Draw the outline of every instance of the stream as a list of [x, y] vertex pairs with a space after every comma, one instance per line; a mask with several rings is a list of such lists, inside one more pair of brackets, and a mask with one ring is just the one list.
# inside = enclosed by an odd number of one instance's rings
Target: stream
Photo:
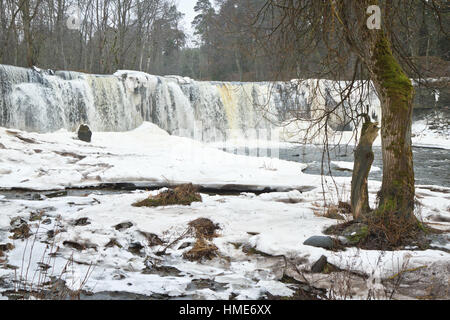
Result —
[[[450, 187], [450, 150], [434, 148], [413, 147], [414, 166], [416, 185], [433, 185], [437, 186]], [[309, 174], [320, 175], [322, 170], [322, 156], [324, 150], [322, 146], [306, 145], [293, 145], [289, 148], [279, 148], [279, 158], [284, 160], [299, 162], [309, 165], [303, 172]], [[334, 161], [353, 162], [353, 146], [329, 147], [330, 161]], [[380, 181], [382, 180], [382, 156], [381, 147], [373, 147], [375, 159], [373, 165], [381, 170], [370, 172], [369, 179]], [[344, 169], [331, 165], [331, 175], [337, 176], [352, 177], [352, 171]], [[246, 148], [236, 148], [233, 153], [238, 154], [260, 154], [258, 150]], [[330, 174], [327, 157], [325, 155], [324, 160], [324, 172], [327, 176]], [[270, 151], [262, 151], [270, 155]]]

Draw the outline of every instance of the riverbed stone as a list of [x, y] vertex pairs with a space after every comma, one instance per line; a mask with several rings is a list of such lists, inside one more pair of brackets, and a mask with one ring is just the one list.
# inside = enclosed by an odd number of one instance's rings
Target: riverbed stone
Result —
[[327, 257], [323, 255], [312, 265], [311, 270], [312, 273], [319, 273], [323, 272], [328, 263], [327, 258]]
[[123, 231], [132, 227], [133, 225], [133, 223], [131, 222], [124, 222], [119, 224], [113, 227], [115, 228], [115, 229], [119, 231]]
[[90, 129], [87, 125], [81, 125], [78, 130], [78, 138], [83, 141], [86, 142], [91, 143], [92, 133]]
[[313, 236], [309, 238], [302, 244], [310, 246], [317, 247], [318, 247], [331, 250], [331, 249], [335, 248], [335, 244], [333, 239], [331, 237], [325, 236]]

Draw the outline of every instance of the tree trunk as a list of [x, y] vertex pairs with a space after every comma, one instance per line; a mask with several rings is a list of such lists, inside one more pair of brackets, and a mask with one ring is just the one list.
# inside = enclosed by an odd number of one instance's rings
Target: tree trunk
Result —
[[414, 90], [411, 82], [393, 55], [390, 46], [390, 42], [384, 32], [379, 30], [373, 54], [373, 63], [371, 72], [373, 76], [373, 81], [381, 101], [382, 115], [381, 135], [382, 139], [383, 169], [383, 176], [382, 187], [379, 193], [379, 210], [393, 214], [401, 214], [408, 218], [413, 218], [415, 192], [411, 132], [413, 106], [412, 105]]
[[355, 151], [355, 157], [351, 188], [351, 203], [353, 214], [355, 220], [359, 219], [362, 215], [370, 211], [368, 193], [368, 177], [374, 158], [374, 154], [372, 150], [372, 145], [379, 133], [378, 123], [374, 123], [370, 122], [370, 117], [366, 116], [366, 120], [362, 129], [360, 141]]
[[25, 0], [21, 5], [21, 10], [23, 23], [23, 27], [24, 39], [26, 46], [26, 59], [27, 65], [28, 67], [32, 67], [35, 63], [34, 55], [33, 40], [31, 32], [31, 24], [30, 9], [30, 5], [29, 0]]

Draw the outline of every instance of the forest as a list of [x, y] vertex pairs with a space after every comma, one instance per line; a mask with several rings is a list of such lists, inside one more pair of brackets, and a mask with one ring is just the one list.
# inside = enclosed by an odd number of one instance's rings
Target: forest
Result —
[[190, 309], [185, 300], [405, 300], [450, 299], [450, 2], [439, 0], [193, 0], [194, 16], [176, 0], [0, 0], [0, 300], [180, 300], [182, 308], [167, 308], [167, 315], [216, 314], [210, 309]]
[[[272, 27], [281, 14], [274, 12], [261, 16], [265, 0], [220, 0], [213, 2], [206, 0], [198, 0], [195, 6], [196, 18], [192, 21], [193, 39], [182, 24], [183, 15], [173, 0], [1, 0], [0, 5], [0, 63], [26, 67], [34, 65], [43, 68], [101, 74], [110, 74], [118, 70], [137, 70], [157, 75], [182, 75], [198, 80], [235, 81], [254, 81], [287, 80], [298, 78], [351, 78], [352, 68], [347, 65], [341, 66], [344, 70], [339, 75], [328, 72], [323, 64], [329, 53], [327, 39], [319, 37], [299, 37], [294, 32], [280, 35], [287, 47], [269, 39], [277, 30]], [[398, 41], [399, 51], [420, 67], [419, 73], [425, 77], [441, 77], [449, 73], [450, 43], [448, 39], [448, 7], [440, 8], [440, 17], [427, 1], [407, 0], [399, 9], [403, 14], [394, 22], [399, 24]], [[299, 59], [306, 51], [315, 51], [306, 59]], [[410, 76], [414, 76], [415, 71], [406, 69]], [[351, 52], [342, 52], [339, 54], [352, 56]], [[76, 28], [68, 28], [70, 22]]]

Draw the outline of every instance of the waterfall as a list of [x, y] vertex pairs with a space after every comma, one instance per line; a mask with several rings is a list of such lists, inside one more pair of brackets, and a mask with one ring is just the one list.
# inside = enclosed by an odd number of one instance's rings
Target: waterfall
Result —
[[[308, 80], [304, 81], [244, 83], [236, 82], [213, 82], [197, 81], [177, 76], [155, 76], [135, 71], [119, 71], [112, 75], [91, 75], [77, 72], [42, 70], [36, 68], [28, 69], [4, 65], [0, 65], [0, 126], [4, 127], [44, 133], [64, 129], [74, 131], [82, 123], [88, 124], [93, 131], [126, 131], [136, 128], [145, 121], [150, 121], [172, 134], [190, 137], [200, 140], [209, 141], [219, 138], [229, 138], [230, 134], [245, 138], [254, 138], [255, 130], [268, 132], [296, 116], [310, 118], [338, 105], [341, 100], [338, 86], [343, 87], [345, 83], [326, 80]], [[367, 104], [373, 117], [380, 119], [379, 101], [373, 91], [367, 90], [366, 98], [361, 101], [359, 92], [355, 92], [339, 107], [330, 124], [335, 130], [352, 129], [343, 125], [348, 117], [346, 113], [350, 105]]]

